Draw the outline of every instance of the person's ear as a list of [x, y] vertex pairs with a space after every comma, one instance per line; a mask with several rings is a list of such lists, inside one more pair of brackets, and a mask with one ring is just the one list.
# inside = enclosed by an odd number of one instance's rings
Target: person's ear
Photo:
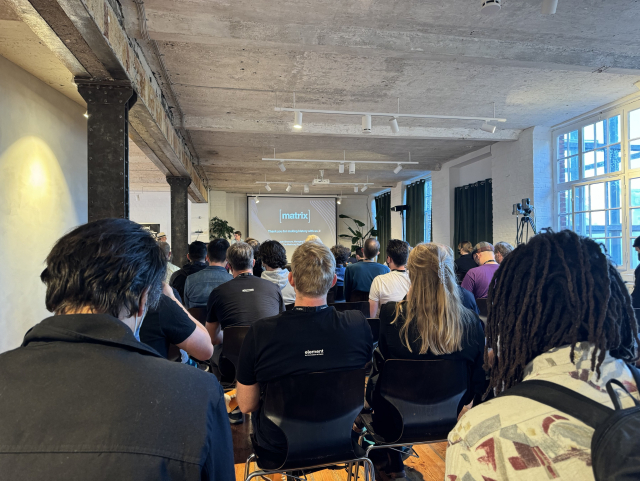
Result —
[[208, 262], [206, 263], [210, 262], [210, 260], [207, 254], [205, 257], [205, 262]]
[[391, 259], [390, 256], [387, 256], [386, 263], [389, 264], [391, 263]]
[[186, 256], [189, 261], [191, 261], [191, 259], [188, 253]]
[[255, 262], [256, 262], [254, 258], [252, 262], [252, 267], [255, 267]]
[[295, 284], [292, 272], [289, 272], [288, 276], [288, 280], [291, 286], [295, 288]]
[[143, 290], [143, 291], [140, 297], [139, 302], [139, 308], [136, 314], [137, 317], [141, 317], [143, 316], [148, 298], [149, 287], [148, 287]]
[[332, 287], [334, 287], [337, 281], [337, 276], [335, 273], [333, 279], [331, 286]]

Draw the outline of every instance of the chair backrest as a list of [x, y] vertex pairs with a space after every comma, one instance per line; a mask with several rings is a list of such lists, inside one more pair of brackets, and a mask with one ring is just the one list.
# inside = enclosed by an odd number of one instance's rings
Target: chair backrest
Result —
[[[228, 327], [224, 329], [220, 368], [222, 372], [227, 367], [223, 365], [223, 358], [232, 363], [235, 370], [237, 370], [238, 362], [241, 348], [245, 337], [249, 329], [249, 326], [239, 326], [235, 327]], [[227, 369], [227, 372], [223, 372], [224, 377], [231, 377], [231, 376]], [[233, 378], [235, 381], [235, 371], [233, 374]]]
[[369, 305], [369, 301], [365, 302], [344, 302], [329, 304], [337, 309], [336, 310], [341, 312], [349, 310], [356, 310], [361, 311], [368, 318], [370, 313]]
[[476, 298], [476, 303], [480, 312], [480, 316], [488, 317], [487, 316], [487, 312], [488, 314], [487, 307], [487, 299], [485, 298]]
[[267, 384], [263, 407], [264, 413], [268, 419], [281, 429], [287, 440], [287, 458], [278, 469], [298, 469], [310, 466], [350, 460], [355, 458], [351, 441], [352, 425], [364, 405], [365, 369], [347, 371], [318, 372], [294, 376], [288, 376]]
[[379, 339], [380, 331], [380, 319], [378, 318], [368, 318], [367, 320], [369, 324], [372, 334], [373, 342], [374, 344], [378, 343]]
[[193, 317], [201, 323], [201, 324], [206, 325], [207, 313], [207, 309], [204, 307], [193, 307], [186, 310], [193, 316]]
[[331, 304], [335, 303], [337, 290], [337, 286], [333, 285], [335, 286], [331, 287], [327, 293], [327, 304]]
[[349, 299], [346, 299], [347, 302], [359, 302], [364, 301], [368, 302], [369, 298], [369, 291], [364, 291], [354, 290], [349, 293]]
[[373, 420], [376, 432], [384, 437], [386, 442], [406, 443], [446, 439], [450, 430], [456, 425], [461, 401], [469, 386], [469, 375], [466, 361], [448, 360], [391, 360], [386, 361], [375, 387], [373, 398], [374, 415]]

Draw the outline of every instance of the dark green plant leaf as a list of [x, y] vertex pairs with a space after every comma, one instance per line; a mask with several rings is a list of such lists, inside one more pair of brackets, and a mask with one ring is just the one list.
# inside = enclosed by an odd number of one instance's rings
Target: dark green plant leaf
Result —
[[348, 229], [354, 236], [358, 234], [350, 227], [348, 227]]
[[344, 214], [340, 214], [339, 217], [340, 218], [344, 218], [353, 219], [349, 216]]
[[344, 238], [352, 238], [352, 236], [347, 234], [342, 234], [340, 235], [339, 236], [339, 237]]
[[351, 219], [360, 227], [364, 227], [365, 225], [364, 223], [356, 219]]
[[360, 238], [358, 237], [353, 237], [352, 239], [352, 243], [355, 244], [357, 244], [359, 242]]

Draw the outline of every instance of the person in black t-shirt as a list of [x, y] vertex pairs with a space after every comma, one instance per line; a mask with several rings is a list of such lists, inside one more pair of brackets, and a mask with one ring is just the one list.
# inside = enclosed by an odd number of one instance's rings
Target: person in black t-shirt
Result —
[[209, 265], [205, 262], [207, 253], [207, 247], [205, 243], [200, 241], [194, 241], [189, 245], [187, 257], [189, 263], [185, 265], [180, 269], [172, 274], [170, 281], [170, 286], [176, 289], [183, 300], [184, 298], [184, 291], [186, 280], [188, 276], [206, 268]]
[[185, 351], [191, 356], [202, 361], [208, 360], [213, 352], [213, 347], [208, 333], [204, 326], [190, 315], [176, 298], [174, 290], [163, 282], [163, 293], [157, 306], [149, 310], [140, 329], [140, 340], [157, 351], [163, 357], [168, 358], [169, 345], [173, 344]]
[[[486, 377], [483, 368], [485, 337], [482, 323], [476, 313], [465, 307], [461, 290], [456, 281], [452, 251], [448, 246], [430, 243], [415, 245], [408, 257], [407, 268], [412, 284], [405, 301], [397, 303], [393, 302], [385, 304], [381, 310], [379, 342], [366, 391], [367, 402], [374, 409], [373, 421], [379, 425], [395, 421], [387, 418], [377, 419], [375, 415], [376, 405], [383, 402], [375, 388], [379, 375], [383, 370], [385, 361], [391, 359], [436, 360], [463, 360], [467, 362], [469, 384], [466, 396], [460, 404], [460, 408], [473, 400], [479, 402], [486, 389]], [[371, 459], [385, 478], [404, 478], [404, 468], [400, 452], [390, 449], [379, 449], [371, 452]], [[429, 309], [424, 308], [429, 303]]]
[[261, 399], [269, 382], [288, 376], [303, 374], [319, 371], [341, 371], [363, 368], [371, 358], [373, 341], [371, 331], [364, 315], [359, 311], [336, 312], [335, 308], [326, 306], [327, 291], [336, 283], [335, 260], [328, 247], [315, 242], [306, 242], [296, 249], [292, 258], [292, 271], [289, 275], [289, 281], [296, 291], [295, 308], [277, 316], [257, 321], [251, 326], [242, 346], [237, 375], [237, 398], [239, 406], [243, 413], [253, 412], [252, 419], [255, 436], [259, 446], [271, 453], [275, 459], [282, 459], [287, 453], [287, 443], [283, 433], [262, 414]]
[[469, 270], [479, 266], [474, 259], [472, 254], [473, 246], [470, 241], [461, 241], [458, 245], [458, 250], [460, 257], [455, 262], [455, 270], [458, 284], [460, 284]]

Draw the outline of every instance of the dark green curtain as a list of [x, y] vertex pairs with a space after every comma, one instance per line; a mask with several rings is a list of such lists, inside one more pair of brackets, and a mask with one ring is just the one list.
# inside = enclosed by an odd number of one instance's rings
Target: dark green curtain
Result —
[[492, 179], [486, 179], [486, 180], [455, 188], [454, 225], [454, 237], [452, 247], [458, 259], [457, 246], [459, 242], [468, 240], [473, 244], [483, 241], [493, 243], [492, 186]]
[[386, 247], [391, 237], [391, 206], [390, 193], [385, 193], [375, 198], [376, 216], [376, 223], [378, 234], [377, 238], [381, 247], [380, 254], [377, 261], [383, 265], [386, 261]]
[[411, 184], [407, 186], [406, 193], [406, 203], [408, 206], [408, 210], [406, 214], [406, 241], [412, 246], [425, 241], [425, 180], [423, 179]]

